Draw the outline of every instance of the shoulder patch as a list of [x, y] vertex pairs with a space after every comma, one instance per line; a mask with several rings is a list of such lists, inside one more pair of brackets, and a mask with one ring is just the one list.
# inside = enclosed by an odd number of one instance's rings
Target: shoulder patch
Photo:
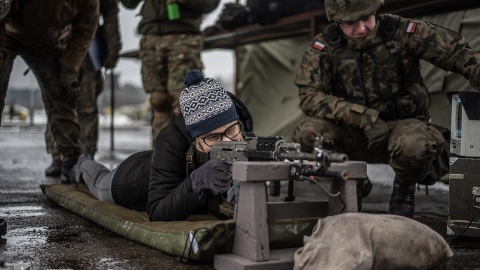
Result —
[[325, 46], [326, 48], [325, 44], [322, 43], [318, 41], [315, 41], [312, 46], [313, 48], [318, 50], [320, 51], [324, 50]]
[[414, 33], [417, 26], [417, 23], [412, 22], [411, 21], [408, 25], [406, 32], [409, 33]]

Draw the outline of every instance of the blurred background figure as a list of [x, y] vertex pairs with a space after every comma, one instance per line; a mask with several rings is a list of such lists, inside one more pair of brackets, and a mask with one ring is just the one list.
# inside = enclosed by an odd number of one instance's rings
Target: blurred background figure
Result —
[[[5, 26], [0, 29], [0, 35], [5, 37], [5, 42], [0, 43], [3, 59], [0, 63], [4, 66], [0, 71], [0, 111], [2, 111], [15, 56], [20, 55], [33, 72], [39, 84], [49, 124], [59, 152], [62, 156], [61, 169], [61, 182], [68, 182], [71, 168], [76, 162], [80, 151], [79, 134], [79, 127], [76, 112], [76, 102], [80, 88], [79, 77], [80, 66], [94, 37], [98, 22], [99, 12], [99, 3], [95, 0], [78, 1], [70, 0], [58, 1], [36, 0], [16, 0], [11, 2], [10, 17], [6, 19]], [[59, 37], [64, 33], [65, 26], [71, 24], [71, 35], [63, 49], [58, 46]]]
[[[451, 93], [461, 90], [470, 90], [472, 88], [468, 80], [463, 76], [453, 72], [445, 71], [437, 67], [426, 61], [421, 61], [421, 71], [424, 82], [431, 94], [431, 100], [430, 115], [433, 123], [444, 127], [450, 129], [451, 115], [451, 105], [448, 96]], [[420, 17], [419, 19], [433, 23], [461, 33], [472, 49], [480, 50], [480, 16], [478, 16], [480, 9], [471, 9], [439, 13]]]
[[[122, 45], [119, 28], [118, 9], [118, 0], [100, 0], [100, 13], [103, 23], [98, 26], [95, 38], [90, 47], [89, 51], [82, 64], [80, 70], [80, 92], [77, 103], [77, 108], [78, 122], [80, 126], [80, 142], [82, 147], [88, 147], [91, 154], [95, 154], [97, 148], [98, 138], [99, 118], [97, 100], [104, 87], [104, 82], [101, 68], [112, 69], [116, 67]], [[48, 153], [52, 155], [52, 164], [45, 169], [45, 176], [60, 176], [61, 155], [58, 151], [49, 125], [47, 123], [47, 128], [45, 134], [46, 148]], [[71, 27], [67, 27], [65, 36], [61, 37], [59, 42], [60, 46], [65, 45], [71, 33]]]
[[[203, 43], [200, 27], [203, 15], [211, 12], [219, 5], [219, 0], [145, 0], [141, 12], [142, 19], [138, 26], [138, 31], [142, 36], [140, 43], [140, 58], [142, 62], [142, 81], [146, 92], [150, 94], [150, 104], [152, 111], [152, 141], [154, 141], [159, 132], [170, 123], [179, 112], [178, 98], [184, 87], [183, 79], [189, 70], [193, 69], [202, 70], [201, 54]], [[142, 0], [119, 0], [127, 9], [135, 9]]]

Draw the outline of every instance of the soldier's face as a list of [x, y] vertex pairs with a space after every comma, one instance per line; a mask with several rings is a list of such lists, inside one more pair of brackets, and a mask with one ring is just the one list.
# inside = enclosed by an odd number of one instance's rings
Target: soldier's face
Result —
[[376, 24], [376, 20], [375, 15], [372, 14], [364, 18], [351, 22], [344, 22], [340, 23], [340, 27], [344, 34], [352, 38], [362, 38], [367, 36], [375, 26]]

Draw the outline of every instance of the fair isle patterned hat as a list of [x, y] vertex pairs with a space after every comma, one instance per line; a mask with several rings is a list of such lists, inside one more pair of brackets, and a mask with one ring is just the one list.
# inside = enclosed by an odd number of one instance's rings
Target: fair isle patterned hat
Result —
[[211, 78], [204, 78], [203, 74], [197, 70], [190, 70], [184, 80], [185, 88], [180, 95], [179, 100], [181, 111], [185, 121], [186, 127], [192, 138], [198, 137], [200, 135], [205, 134], [215, 129], [240, 118], [239, 117], [232, 101], [222, 86], [215, 80]]

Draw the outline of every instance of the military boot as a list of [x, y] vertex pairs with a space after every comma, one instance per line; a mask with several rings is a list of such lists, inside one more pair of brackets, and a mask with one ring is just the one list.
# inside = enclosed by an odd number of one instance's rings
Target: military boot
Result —
[[61, 157], [56, 155], [52, 155], [52, 162], [45, 170], [45, 175], [49, 177], [53, 177], [60, 176], [61, 174]]
[[71, 179], [70, 174], [70, 172], [72, 168], [76, 163], [78, 159], [78, 155], [71, 155], [73, 156], [68, 156], [63, 158], [61, 166], [61, 175], [60, 180], [62, 184], [68, 184], [76, 182], [73, 180], [75, 179]]
[[389, 214], [398, 215], [408, 217], [413, 217], [415, 209], [415, 183], [406, 184], [402, 184], [395, 178], [393, 189], [389, 206]]
[[362, 208], [362, 200], [369, 195], [373, 188], [373, 186], [369, 178], [367, 178], [365, 179], [357, 180], [357, 201], [358, 211], [360, 212]]

